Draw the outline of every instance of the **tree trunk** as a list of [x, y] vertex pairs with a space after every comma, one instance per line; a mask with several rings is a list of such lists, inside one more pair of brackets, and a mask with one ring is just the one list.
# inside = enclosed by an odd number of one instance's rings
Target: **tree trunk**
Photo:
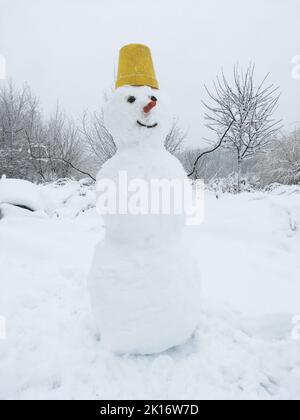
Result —
[[241, 193], [241, 188], [242, 172], [242, 161], [239, 157], [238, 159], [238, 175], [237, 188], [237, 192], [238, 194]]

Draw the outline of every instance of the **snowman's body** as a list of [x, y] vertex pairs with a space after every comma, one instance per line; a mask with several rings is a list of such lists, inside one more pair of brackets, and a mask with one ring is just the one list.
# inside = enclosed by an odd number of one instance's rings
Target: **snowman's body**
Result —
[[[106, 215], [106, 240], [97, 247], [89, 281], [93, 312], [100, 331], [103, 345], [110, 350], [119, 353], [149, 354], [164, 351], [171, 347], [185, 343], [191, 336], [197, 327], [199, 302], [199, 275], [195, 264], [181, 240], [185, 220], [183, 215]], [[108, 105], [105, 114], [105, 122], [118, 147], [118, 151], [115, 157], [108, 161], [100, 172], [99, 177], [114, 180], [118, 186], [119, 171], [126, 172], [128, 180], [141, 179], [148, 181], [154, 179], [184, 180], [186, 176], [181, 164], [164, 149], [164, 140], [169, 126], [167, 117], [163, 110], [163, 103], [158, 98], [157, 105], [148, 115], [143, 111], [152, 96], [158, 96], [159, 92], [146, 87], [126, 87], [118, 90]], [[135, 97], [135, 104], [128, 103], [128, 98]]]

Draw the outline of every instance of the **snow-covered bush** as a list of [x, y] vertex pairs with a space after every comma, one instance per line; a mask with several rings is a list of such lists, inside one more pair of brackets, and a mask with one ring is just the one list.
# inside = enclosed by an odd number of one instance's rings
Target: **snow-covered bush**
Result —
[[[237, 174], [233, 173], [227, 177], [223, 178], [216, 178], [210, 181], [207, 185], [207, 189], [216, 193], [227, 193], [236, 194], [238, 193], [237, 182]], [[256, 191], [260, 189], [258, 181], [255, 177], [251, 177], [243, 176], [241, 180], [241, 192], [252, 192]]]
[[264, 188], [264, 192], [270, 193], [276, 195], [289, 195], [287, 196], [298, 194], [296, 195], [300, 195], [300, 185], [292, 185], [288, 186], [283, 184], [275, 183], [268, 185]]
[[300, 130], [298, 129], [291, 134], [282, 136], [280, 139], [274, 141], [272, 147], [267, 152], [259, 161], [257, 167], [257, 171], [259, 175], [261, 184], [265, 186], [276, 183], [288, 185], [293, 185], [300, 184]]
[[41, 193], [45, 201], [48, 214], [58, 218], [74, 218], [85, 213], [90, 210], [96, 208], [96, 196], [94, 183], [89, 179], [83, 179], [79, 181], [65, 178], [49, 184], [40, 187]]

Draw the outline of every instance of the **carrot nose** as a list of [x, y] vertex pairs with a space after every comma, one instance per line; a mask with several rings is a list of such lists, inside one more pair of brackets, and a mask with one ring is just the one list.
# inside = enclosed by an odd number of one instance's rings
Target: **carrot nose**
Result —
[[157, 102], [155, 101], [150, 101], [148, 105], [144, 107], [144, 111], [145, 113], [149, 113], [153, 107], [154, 108], [157, 104]]

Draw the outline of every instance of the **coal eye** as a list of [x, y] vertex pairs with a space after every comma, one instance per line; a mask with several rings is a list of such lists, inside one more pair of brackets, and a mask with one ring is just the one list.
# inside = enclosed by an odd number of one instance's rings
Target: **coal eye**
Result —
[[131, 104], [135, 102], [136, 100], [137, 99], [133, 96], [131, 96], [127, 99], [128, 103], [132, 103]]
[[151, 99], [151, 101], [157, 102], [157, 98], [154, 96], [152, 96]]

